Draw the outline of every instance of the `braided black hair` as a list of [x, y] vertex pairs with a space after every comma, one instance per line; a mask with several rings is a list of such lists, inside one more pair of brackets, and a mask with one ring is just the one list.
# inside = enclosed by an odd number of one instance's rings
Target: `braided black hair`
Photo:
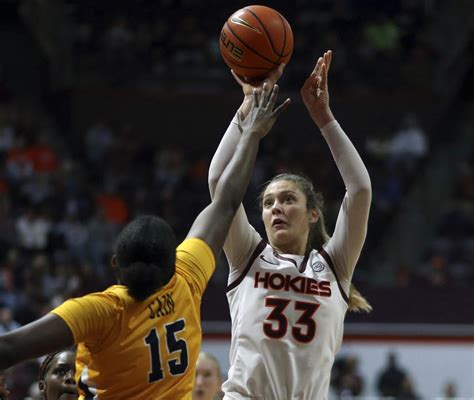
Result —
[[52, 362], [58, 355], [64, 352], [69, 352], [76, 353], [76, 349], [77, 348], [73, 347], [72, 348], [68, 348], [57, 352], [52, 353], [47, 356], [46, 357], [41, 364], [39, 374], [39, 381], [44, 381], [46, 377], [46, 373], [47, 373]]
[[39, 381], [44, 381], [48, 370], [51, 363], [54, 359], [54, 358], [64, 351], [59, 351], [50, 354], [44, 359], [40, 367], [39, 377]]

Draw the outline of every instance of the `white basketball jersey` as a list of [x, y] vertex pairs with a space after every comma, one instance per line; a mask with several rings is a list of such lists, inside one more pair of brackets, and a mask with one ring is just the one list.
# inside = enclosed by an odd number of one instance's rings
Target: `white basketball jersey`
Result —
[[311, 251], [306, 257], [280, 254], [262, 240], [253, 253], [247, 266], [238, 278], [229, 284], [227, 293], [232, 321], [232, 339], [230, 353], [230, 368], [227, 381], [223, 385], [224, 399], [307, 400], [322, 400], [327, 399], [329, 389], [331, 368], [342, 341], [344, 318], [348, 307], [346, 296], [340, 288], [330, 258], [324, 251]]

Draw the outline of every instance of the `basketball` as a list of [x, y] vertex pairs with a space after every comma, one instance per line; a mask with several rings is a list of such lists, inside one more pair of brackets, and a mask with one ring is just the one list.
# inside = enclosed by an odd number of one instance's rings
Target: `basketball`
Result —
[[277, 11], [269, 7], [257, 5], [251, 5], [238, 10], [231, 15], [225, 23], [220, 34], [220, 51], [224, 61], [238, 75], [249, 81], [258, 81], [264, 79], [268, 74], [282, 63], [288, 64], [293, 50], [293, 35], [291, 27], [287, 20]]

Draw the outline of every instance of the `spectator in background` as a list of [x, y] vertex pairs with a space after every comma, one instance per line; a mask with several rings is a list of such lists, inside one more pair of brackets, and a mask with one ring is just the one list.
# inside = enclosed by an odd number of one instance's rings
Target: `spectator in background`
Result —
[[0, 290], [0, 303], [14, 308], [19, 306], [22, 302], [23, 294], [19, 293], [17, 286], [20, 280], [19, 276], [23, 270], [23, 265], [21, 253], [18, 249], [12, 248], [7, 252], [1, 269]]
[[0, 177], [0, 253], [2, 256], [7, 253], [9, 249], [16, 246], [18, 242], [16, 233], [16, 229], [15, 225], [16, 223], [12, 210], [15, 208], [10, 199], [10, 195], [8, 187], [4, 181], [3, 182]]
[[455, 399], [457, 396], [457, 392], [455, 383], [452, 381], [448, 381], [444, 384], [443, 388], [442, 399], [447, 400]]
[[404, 116], [399, 129], [395, 131], [391, 138], [386, 141], [370, 140], [366, 143], [367, 151], [376, 157], [383, 159], [388, 156], [387, 165], [389, 171], [398, 171], [405, 175], [411, 175], [421, 160], [422, 160], [428, 155], [428, 141], [426, 133], [422, 128], [416, 115], [409, 113]]
[[0, 376], [0, 399], [3, 400], [8, 400], [9, 393], [6, 382], [5, 383], [5, 378], [4, 376]]
[[15, 143], [16, 135], [16, 131], [8, 108], [1, 107], [0, 110], [0, 155], [2, 156], [12, 148], [14, 147]]
[[53, 141], [48, 131], [47, 130], [40, 133], [36, 138], [33, 143], [25, 149], [27, 158], [29, 159], [35, 173], [41, 173], [50, 174], [57, 171], [60, 162], [56, 153], [52, 145]]
[[364, 41], [361, 43], [359, 51], [361, 58], [360, 63], [365, 71], [365, 78], [371, 80], [369, 77], [378, 76], [372, 83], [384, 90], [395, 90], [396, 82], [399, 82], [399, 76], [400, 72], [399, 67], [401, 52], [401, 33], [398, 25], [393, 18], [383, 11], [376, 13], [374, 20], [370, 21], [362, 28]]
[[222, 383], [221, 370], [219, 362], [211, 353], [201, 352], [196, 365], [196, 375], [195, 384], [192, 396], [192, 400], [218, 400], [222, 398], [220, 388]]
[[16, 321], [14, 320], [13, 315], [12, 309], [6, 305], [0, 304], [0, 334], [3, 334], [18, 328], [20, 327], [20, 324]]
[[397, 52], [400, 48], [400, 41], [401, 33], [399, 28], [393, 19], [388, 16], [386, 12], [379, 12], [373, 21], [369, 22], [365, 27], [364, 32], [366, 43], [370, 51], [375, 53], [376, 56], [390, 56]]
[[395, 353], [392, 352], [388, 354], [387, 360], [387, 364], [385, 368], [380, 374], [377, 379], [377, 388], [380, 394], [381, 395], [387, 397], [396, 397], [402, 394], [405, 379], [407, 376], [406, 372], [397, 364], [397, 358]]
[[428, 142], [426, 133], [422, 128], [416, 115], [410, 113], [404, 116], [400, 128], [395, 132], [393, 137], [390, 141], [388, 150], [390, 155], [389, 164], [392, 168], [401, 168], [406, 174], [411, 174], [417, 166], [419, 161], [425, 158], [428, 152]]
[[356, 356], [348, 356], [345, 361], [345, 368], [341, 378], [341, 383], [340, 394], [344, 396], [359, 396], [362, 392], [364, 387], [364, 383], [363, 379], [359, 373], [357, 369], [359, 360]]
[[17, 183], [21, 183], [27, 179], [32, 177], [34, 170], [33, 165], [26, 151], [23, 147], [19, 146], [20, 147], [13, 147], [9, 149], [6, 155], [6, 161], [5, 170], [7, 179], [12, 182]]
[[93, 167], [101, 168], [104, 166], [106, 157], [115, 139], [114, 133], [106, 123], [99, 120], [92, 125], [86, 132], [84, 144], [85, 148], [85, 156], [92, 166]]
[[48, 235], [51, 229], [51, 224], [48, 219], [41, 215], [35, 207], [30, 206], [23, 215], [20, 215], [16, 223], [16, 228], [20, 244], [25, 250], [30, 251], [44, 250], [48, 244]]
[[74, 259], [82, 262], [86, 261], [87, 253], [87, 246], [89, 238], [89, 233], [87, 227], [79, 217], [76, 212], [67, 212], [66, 218], [57, 225], [56, 231], [62, 235], [66, 246], [66, 250], [68, 254], [74, 257]]
[[86, 245], [86, 248], [88, 252], [90, 261], [100, 274], [105, 273], [105, 267], [108, 262], [107, 258], [113, 247], [114, 240], [117, 233], [117, 225], [107, 220], [102, 209], [98, 209], [94, 216], [90, 218], [87, 224], [88, 236], [88, 241]]
[[419, 396], [415, 393], [411, 379], [407, 376], [404, 377], [402, 384], [401, 393], [395, 398], [398, 400], [418, 400]]
[[335, 394], [342, 397], [349, 396], [349, 397], [358, 396], [363, 392], [364, 384], [363, 379], [357, 370], [358, 363], [359, 359], [355, 356], [349, 356], [344, 358], [340, 358], [335, 361], [331, 374], [331, 386]]
[[129, 217], [129, 210], [127, 205], [124, 199], [119, 192], [114, 183], [110, 183], [106, 189], [98, 195], [96, 199], [97, 205], [99, 209], [104, 215], [106, 220], [109, 222], [120, 226], [126, 223]]

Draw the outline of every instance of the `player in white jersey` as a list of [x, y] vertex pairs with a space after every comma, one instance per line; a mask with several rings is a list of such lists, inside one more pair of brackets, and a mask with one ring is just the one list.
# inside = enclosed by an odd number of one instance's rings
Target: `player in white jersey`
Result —
[[[371, 197], [371, 185], [368, 173], [359, 155], [330, 110], [327, 77], [333, 53], [329, 51], [321, 57], [301, 90], [303, 100], [312, 118], [327, 142], [346, 187], [346, 191], [332, 238], [326, 234], [321, 211], [322, 197], [315, 192], [310, 181], [300, 176], [289, 174], [278, 175], [266, 187], [261, 195], [262, 217], [265, 227], [268, 243], [250, 225], [242, 205], [237, 213], [224, 246], [230, 269], [227, 292], [232, 322], [232, 338], [228, 379], [223, 385], [224, 399], [276, 399], [325, 400], [328, 396], [331, 368], [342, 341], [344, 317], [347, 309], [368, 311], [372, 308], [351, 285], [351, 278], [365, 240]], [[238, 142], [240, 134], [234, 119], [225, 134], [211, 163], [209, 177], [211, 195]], [[244, 90], [245, 98], [239, 111], [242, 117], [247, 113], [252, 86], [244, 82], [234, 75]], [[280, 76], [284, 66], [266, 80], [262, 90], [268, 90]]]

